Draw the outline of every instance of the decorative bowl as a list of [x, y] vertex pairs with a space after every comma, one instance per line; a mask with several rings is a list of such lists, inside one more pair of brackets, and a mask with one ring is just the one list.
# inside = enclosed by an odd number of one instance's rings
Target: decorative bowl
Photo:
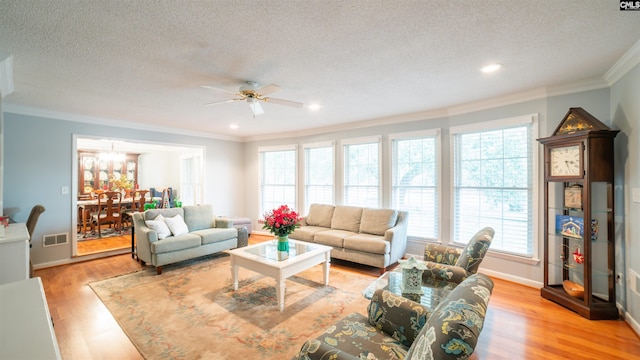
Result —
[[568, 280], [564, 280], [563, 283], [563, 287], [565, 291], [566, 292], [570, 295], [577, 298], [583, 299], [584, 297], [584, 287], [572, 281]]

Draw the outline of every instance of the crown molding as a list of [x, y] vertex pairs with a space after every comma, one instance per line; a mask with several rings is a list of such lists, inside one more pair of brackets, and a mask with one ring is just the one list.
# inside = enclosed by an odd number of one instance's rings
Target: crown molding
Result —
[[604, 78], [611, 86], [619, 80], [633, 68], [640, 63], [640, 39], [604, 74]]
[[221, 140], [240, 142], [242, 138], [238, 137], [225, 136], [217, 134], [200, 131], [193, 131], [170, 127], [165, 127], [154, 124], [146, 124], [115, 119], [86, 116], [48, 110], [39, 108], [29, 107], [5, 103], [3, 106], [3, 111], [9, 113], [55, 119], [59, 120], [83, 123], [106, 126], [113, 126], [131, 129], [174, 134]]
[[13, 59], [12, 55], [4, 52], [0, 51], [0, 94], [2, 98], [14, 92], [13, 69]]

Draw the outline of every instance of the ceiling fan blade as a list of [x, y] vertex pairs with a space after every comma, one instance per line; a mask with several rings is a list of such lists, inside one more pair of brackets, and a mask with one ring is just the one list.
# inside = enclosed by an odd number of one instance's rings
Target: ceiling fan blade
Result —
[[240, 100], [244, 100], [243, 99], [239, 99], [238, 98], [234, 99], [230, 99], [216, 102], [206, 104], [203, 106], [211, 106], [221, 104], [227, 103]]
[[252, 101], [254, 102], [249, 102], [249, 104], [251, 108], [254, 115], [254, 116], [264, 114], [264, 111], [262, 107], [258, 101]]
[[205, 88], [216, 91], [229, 94], [237, 95], [238, 93], [235, 91], [231, 91], [226, 89], [218, 88], [206, 85], [202, 85], [203, 88]]
[[280, 90], [280, 87], [277, 85], [273, 84], [269, 84], [264, 86], [258, 90], [256, 92], [262, 96], [274, 93]]
[[304, 104], [303, 103], [287, 100], [275, 98], [267, 98], [263, 99], [267, 102], [296, 108], [303, 108]]

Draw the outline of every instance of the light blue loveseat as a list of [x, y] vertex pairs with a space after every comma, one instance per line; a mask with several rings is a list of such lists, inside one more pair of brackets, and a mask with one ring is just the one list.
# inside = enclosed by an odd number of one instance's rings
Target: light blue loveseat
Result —
[[[247, 245], [247, 234], [246, 229], [238, 229], [233, 226], [233, 222], [227, 219], [216, 218], [210, 205], [202, 205], [198, 206], [186, 206], [181, 208], [151, 209], [144, 212], [133, 213], [133, 220], [137, 245], [137, 255], [143, 264], [147, 263], [156, 267], [158, 275], [162, 273], [162, 266], [238, 247]], [[165, 218], [174, 218], [177, 214], [182, 217], [189, 232], [176, 236], [170, 233], [168, 237], [163, 237], [148, 221], [156, 220], [160, 214]]]

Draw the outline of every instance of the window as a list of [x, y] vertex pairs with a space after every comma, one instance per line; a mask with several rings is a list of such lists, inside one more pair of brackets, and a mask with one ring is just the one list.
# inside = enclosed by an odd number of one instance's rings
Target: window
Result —
[[304, 146], [305, 159], [305, 190], [304, 188], [305, 204], [304, 213], [307, 214], [311, 204], [315, 203], [326, 204], [334, 204], [334, 147], [333, 143], [323, 143], [321, 144], [310, 144]]
[[181, 157], [180, 187], [180, 191], [179, 195], [183, 205], [196, 205], [202, 203], [202, 156], [199, 154], [192, 154]]
[[391, 157], [392, 177], [391, 200], [393, 209], [409, 211], [408, 235], [413, 236], [434, 239], [438, 238], [439, 212], [439, 188], [440, 176], [439, 155], [440, 151], [439, 138], [439, 130], [419, 134], [399, 134], [390, 136], [391, 144]]
[[380, 195], [380, 137], [375, 138], [359, 139], [344, 141], [344, 204], [347, 205], [369, 207], [379, 207], [381, 202]]
[[294, 209], [296, 208], [296, 187], [297, 165], [296, 146], [270, 148], [259, 148], [260, 168], [260, 218], [267, 212], [285, 204]]
[[492, 226], [496, 232], [490, 250], [530, 257], [534, 256], [534, 230], [533, 221], [535, 212], [534, 200], [536, 196], [534, 192], [534, 168], [536, 152], [532, 150], [533, 135], [536, 129], [536, 115], [489, 123], [485, 127], [473, 129], [461, 127], [451, 129], [453, 149], [453, 241], [457, 243], [466, 243], [480, 229], [486, 226]]

